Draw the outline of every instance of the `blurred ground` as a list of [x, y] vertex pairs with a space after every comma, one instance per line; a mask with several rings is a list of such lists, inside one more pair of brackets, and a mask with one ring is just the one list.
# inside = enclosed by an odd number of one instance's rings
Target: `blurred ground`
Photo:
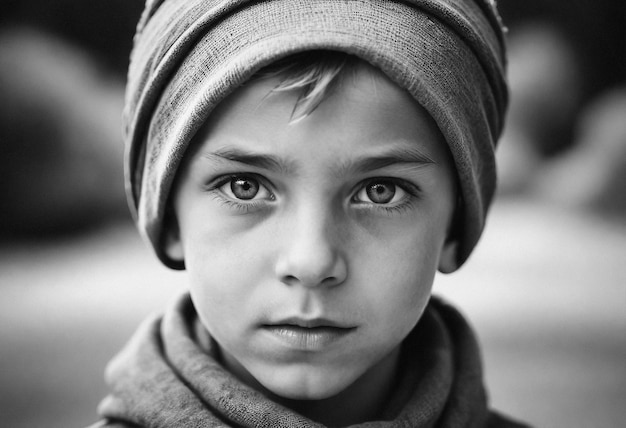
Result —
[[[468, 265], [456, 274], [438, 277], [436, 291], [456, 303], [471, 319], [483, 343], [489, 389], [494, 407], [540, 427], [622, 427], [626, 414], [626, 229], [624, 224], [606, 223], [582, 213], [553, 208], [533, 202], [508, 200], [495, 205], [486, 234]], [[185, 274], [168, 271], [157, 263], [131, 226], [116, 226], [85, 237], [35, 248], [28, 244], [0, 248], [0, 413], [3, 426], [15, 428], [44, 426], [50, 428], [82, 427], [96, 420], [95, 407], [106, 391], [101, 375], [105, 364], [124, 342], [147, 313], [163, 307], [166, 301], [183, 290]]]

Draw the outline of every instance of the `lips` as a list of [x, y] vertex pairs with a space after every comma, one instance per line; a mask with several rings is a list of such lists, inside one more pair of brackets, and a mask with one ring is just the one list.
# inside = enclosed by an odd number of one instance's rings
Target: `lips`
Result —
[[329, 320], [319, 318], [309, 320], [298, 318], [290, 318], [274, 323], [266, 324], [261, 327], [268, 333], [284, 345], [295, 350], [306, 351], [320, 351], [331, 346], [336, 342], [347, 337], [356, 330], [356, 327], [346, 325]]

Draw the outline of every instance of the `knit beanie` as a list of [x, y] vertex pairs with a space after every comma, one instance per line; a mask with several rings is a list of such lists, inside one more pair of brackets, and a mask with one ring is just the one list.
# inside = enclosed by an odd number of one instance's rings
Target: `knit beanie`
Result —
[[190, 142], [217, 104], [262, 68], [282, 58], [309, 50], [333, 50], [355, 55], [378, 68], [394, 82], [409, 92], [431, 115], [448, 143], [458, 176], [460, 195], [457, 268], [466, 260], [480, 237], [496, 183], [494, 149], [502, 130], [508, 95], [505, 76], [503, 28], [493, 0], [148, 0], [135, 36], [128, 76], [124, 115], [126, 189], [131, 209], [141, 232], [151, 243], [162, 262], [171, 268], [182, 269], [185, 263], [168, 258], [164, 251], [162, 237], [165, 209], [176, 172]]

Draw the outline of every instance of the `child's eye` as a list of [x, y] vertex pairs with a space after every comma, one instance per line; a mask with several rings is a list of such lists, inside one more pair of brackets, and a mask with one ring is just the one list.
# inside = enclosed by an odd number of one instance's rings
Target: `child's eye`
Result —
[[233, 199], [246, 201], [251, 200], [269, 200], [273, 199], [273, 195], [258, 179], [253, 176], [247, 175], [232, 175], [234, 176], [227, 177], [223, 183], [218, 186], [219, 190], [229, 197]]
[[358, 202], [362, 202], [371, 203], [379, 205], [388, 205], [401, 202], [407, 198], [408, 196], [407, 192], [393, 181], [388, 179], [376, 179], [366, 182], [365, 184], [357, 193], [354, 198]]

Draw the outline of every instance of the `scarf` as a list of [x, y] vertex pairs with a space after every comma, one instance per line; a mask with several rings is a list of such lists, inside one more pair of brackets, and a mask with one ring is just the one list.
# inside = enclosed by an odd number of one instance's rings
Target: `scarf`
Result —
[[[102, 420], [96, 427], [138, 427], [154, 428], [177, 427], [284, 427], [311, 428], [323, 426], [282, 406], [239, 381], [220, 364], [216, 345], [201, 326], [188, 295], [184, 295], [161, 317], [153, 317], [145, 321], [124, 349], [108, 365], [106, 377], [112, 392], [98, 407]], [[384, 408], [379, 420], [356, 425], [352, 427], [375, 428], [413, 427], [422, 428], [512, 428], [521, 426], [488, 411], [482, 377], [478, 346], [471, 329], [456, 310], [433, 298], [419, 323], [403, 344], [398, 381]]]

